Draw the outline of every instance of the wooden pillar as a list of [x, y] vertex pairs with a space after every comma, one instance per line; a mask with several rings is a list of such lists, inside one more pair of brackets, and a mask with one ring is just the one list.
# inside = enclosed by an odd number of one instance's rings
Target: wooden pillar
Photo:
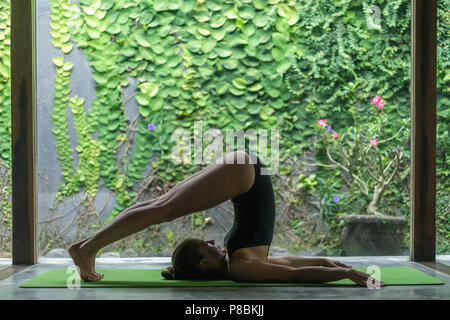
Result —
[[436, 208], [436, 106], [437, 82], [436, 78], [437, 30], [437, 0], [412, 0], [411, 40], [412, 44], [411, 53], [411, 182], [411, 229], [410, 260], [415, 261], [435, 261], [436, 239], [435, 214]]
[[35, 146], [35, 127], [36, 123], [35, 110], [35, 47], [34, 0], [11, 0], [11, 106], [12, 174], [12, 261], [14, 265], [25, 264], [33, 264], [37, 263], [36, 236], [36, 211]]

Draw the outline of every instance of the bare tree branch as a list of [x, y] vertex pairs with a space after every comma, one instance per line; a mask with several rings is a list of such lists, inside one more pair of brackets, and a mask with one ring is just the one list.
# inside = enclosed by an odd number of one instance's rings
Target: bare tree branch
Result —
[[332, 162], [345, 171], [350, 174], [355, 181], [356, 184], [363, 194], [366, 196], [368, 195], [368, 187], [357, 175], [352, 172], [350, 172], [349, 168], [346, 167], [340, 163], [334, 160], [331, 156], [328, 149], [327, 150], [327, 154], [331, 162]]

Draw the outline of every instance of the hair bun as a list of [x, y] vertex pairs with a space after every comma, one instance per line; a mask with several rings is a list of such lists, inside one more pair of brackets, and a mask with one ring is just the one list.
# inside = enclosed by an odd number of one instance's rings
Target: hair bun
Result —
[[174, 271], [172, 266], [168, 266], [170, 267], [167, 267], [167, 269], [162, 271], [161, 274], [165, 279], [170, 280], [175, 280]]

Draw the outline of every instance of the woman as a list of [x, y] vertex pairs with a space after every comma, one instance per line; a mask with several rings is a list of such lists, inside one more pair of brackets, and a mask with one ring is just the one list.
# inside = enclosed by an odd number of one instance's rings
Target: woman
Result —
[[364, 287], [370, 275], [354, 270], [345, 264], [327, 259], [292, 257], [267, 257], [273, 233], [275, 213], [275, 201], [270, 176], [261, 174], [261, 168], [266, 167], [256, 155], [242, 151], [233, 151], [218, 159], [207, 167], [184, 180], [160, 197], [129, 207], [120, 214], [109, 224], [92, 236], [69, 247], [69, 252], [83, 279], [87, 281], [98, 281], [104, 276], [95, 272], [95, 257], [100, 249], [118, 240], [140, 231], [152, 225], [167, 222], [186, 215], [205, 210], [231, 199], [235, 210], [235, 216], [233, 226], [225, 238], [225, 249], [216, 246], [214, 241], [205, 241], [194, 239], [183, 241], [175, 250], [172, 257], [172, 265], [162, 275], [169, 279], [230, 279], [247, 282], [328, 282], [347, 278]]

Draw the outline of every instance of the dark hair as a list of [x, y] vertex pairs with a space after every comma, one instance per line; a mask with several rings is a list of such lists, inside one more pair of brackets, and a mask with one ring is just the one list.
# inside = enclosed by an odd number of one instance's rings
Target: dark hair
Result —
[[163, 277], [169, 280], [206, 279], [210, 278], [212, 277], [211, 273], [200, 268], [200, 262], [203, 256], [198, 250], [203, 240], [189, 238], [180, 243], [172, 254], [172, 263], [173, 267], [169, 267], [161, 272]]

